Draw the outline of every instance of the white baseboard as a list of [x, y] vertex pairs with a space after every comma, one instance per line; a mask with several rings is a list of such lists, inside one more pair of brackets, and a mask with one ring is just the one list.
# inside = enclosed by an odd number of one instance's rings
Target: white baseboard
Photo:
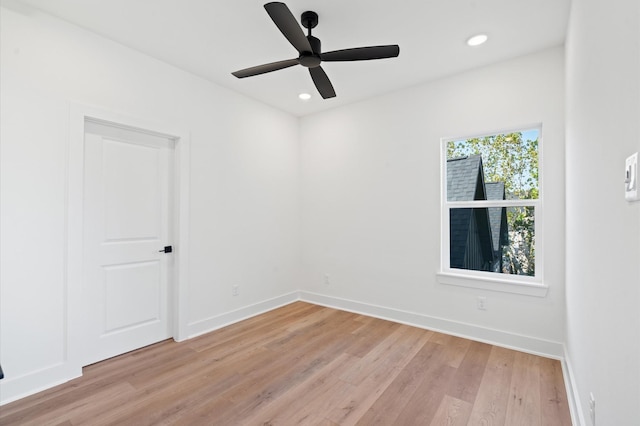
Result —
[[422, 314], [394, 309], [310, 292], [300, 291], [300, 300], [320, 305], [383, 319], [440, 332], [511, 349], [555, 359], [562, 359], [564, 355], [564, 348], [562, 343], [507, 332], [499, 330], [482, 327], [472, 324], [454, 321]]
[[568, 402], [573, 425], [578, 426], [586, 426], [587, 424], [584, 417], [582, 406], [572, 366], [571, 359], [566, 347], [564, 347], [564, 356], [562, 360], [563, 373]]
[[297, 291], [280, 296], [238, 309], [191, 323], [187, 327], [187, 339], [195, 337], [218, 329], [252, 317], [291, 303], [300, 300], [299, 293]]
[[61, 384], [81, 376], [82, 372], [81, 368], [74, 368], [67, 362], [62, 362], [51, 366], [16, 377], [12, 377], [11, 372], [5, 368], [4, 373], [5, 377], [0, 382], [0, 406], [20, 399], [39, 392]]

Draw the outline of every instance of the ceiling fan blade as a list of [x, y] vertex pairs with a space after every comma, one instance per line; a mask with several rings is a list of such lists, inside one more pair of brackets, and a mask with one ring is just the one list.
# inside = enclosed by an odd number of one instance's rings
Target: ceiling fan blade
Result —
[[264, 5], [264, 7], [273, 21], [287, 39], [300, 53], [305, 52], [311, 52], [312, 48], [297, 21], [285, 3], [277, 2], [271, 2]]
[[327, 75], [322, 68], [319, 66], [313, 68], [309, 68], [310, 75], [317, 89], [323, 98], [324, 99], [335, 97], [336, 95], [335, 91]]
[[375, 46], [355, 48], [339, 50], [323, 53], [320, 55], [322, 61], [354, 61], [378, 59], [397, 57], [399, 54], [399, 45], [385, 45], [383, 46]]
[[252, 67], [233, 72], [232, 75], [238, 78], [243, 78], [253, 76], [270, 72], [290, 67], [299, 64], [299, 60], [296, 58], [294, 59], [284, 60]]

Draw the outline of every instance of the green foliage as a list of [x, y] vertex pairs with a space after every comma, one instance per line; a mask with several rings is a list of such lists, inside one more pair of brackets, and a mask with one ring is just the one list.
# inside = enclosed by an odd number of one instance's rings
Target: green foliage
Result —
[[[485, 182], [503, 182], [505, 186], [506, 199], [539, 199], [538, 179], [539, 175], [538, 139], [537, 134], [534, 140], [523, 139], [523, 134], [519, 132], [509, 133], [451, 142], [447, 143], [447, 159], [457, 158], [463, 156], [482, 155]], [[535, 254], [534, 211], [533, 207], [516, 207], [507, 209], [507, 221], [509, 229], [510, 245], [503, 250], [503, 272], [506, 273], [535, 276]]]
[[529, 206], [524, 207], [507, 208], [507, 221], [509, 229], [509, 233], [510, 245], [504, 248], [503, 255], [503, 273], [535, 276], [535, 249], [534, 218], [534, 208]]

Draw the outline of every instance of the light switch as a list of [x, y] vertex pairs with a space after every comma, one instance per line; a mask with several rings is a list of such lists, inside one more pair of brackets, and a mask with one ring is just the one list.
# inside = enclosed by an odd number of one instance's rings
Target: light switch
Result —
[[636, 201], [640, 200], [640, 195], [638, 189], [638, 151], [626, 159], [625, 168], [625, 199], [628, 201]]

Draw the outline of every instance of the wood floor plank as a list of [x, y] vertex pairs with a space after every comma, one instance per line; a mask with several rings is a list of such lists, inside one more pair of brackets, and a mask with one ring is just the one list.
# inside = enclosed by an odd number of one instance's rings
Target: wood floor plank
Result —
[[276, 336], [286, 336], [288, 333], [287, 326], [294, 324], [312, 314], [325, 308], [302, 303], [302, 309], [290, 310], [285, 308], [285, 313], [267, 320], [259, 321], [256, 317], [245, 320], [233, 325], [233, 327], [226, 327], [196, 338], [184, 342], [193, 349], [198, 351], [215, 350], [220, 356], [224, 356], [228, 352], [233, 352], [249, 347], [260, 345], [266, 341], [270, 341]]
[[467, 350], [463, 359], [460, 363], [446, 393], [450, 396], [473, 404], [477, 395], [492, 346], [478, 342], [472, 342], [467, 346]]
[[99, 422], [103, 424], [129, 424], [142, 425], [146, 424], [154, 425], [165, 419], [174, 418], [179, 419], [184, 413], [186, 409], [216, 398], [228, 387], [237, 382], [239, 376], [233, 371], [218, 370], [213, 372], [204, 374], [187, 380], [181, 380], [169, 385], [147, 389], [137, 398], [122, 403], [107, 410], [103, 410], [89, 418], [73, 417], [73, 421], [81, 424], [85, 422]]
[[[399, 330], [404, 331], [394, 344], [392, 353], [387, 353], [385, 346], [388, 341], [381, 345], [385, 349], [381, 352], [371, 351], [376, 353], [376, 358], [370, 360], [375, 366], [363, 380], [348, 381], [356, 386], [354, 392], [325, 415], [329, 419], [340, 424], [355, 424], [371, 407], [430, 338], [430, 334], [414, 327], [403, 327]], [[362, 374], [362, 368], [357, 371]]]
[[[281, 351], [273, 351], [278, 356], [266, 362], [270, 369], [260, 368], [254, 371], [246, 372], [247, 380], [225, 393], [225, 397], [234, 403], [235, 409], [232, 415], [223, 418], [229, 425], [243, 418], [250, 416], [253, 411], [259, 410], [284, 394], [291, 387], [308, 379], [313, 373], [326, 365], [349, 344], [350, 331], [358, 325], [347, 321], [340, 321], [328, 327], [318, 327], [317, 331], [305, 341], [292, 346], [280, 347]], [[336, 339], [336, 333], [344, 335], [343, 339]], [[342, 313], [335, 318], [343, 318]]]
[[180, 343], [168, 340], [83, 368], [84, 377], [0, 407], [0, 422], [3, 426], [24, 425], [142, 425], [401, 425], [458, 424], [504, 426], [532, 425], [559, 426], [571, 425], [560, 362], [375, 318], [301, 302], [297, 302]]
[[380, 373], [381, 368], [394, 364], [394, 360], [389, 357], [406, 357], [400, 349], [406, 348], [417, 351], [421, 348], [417, 347], [415, 339], [422, 337], [422, 344], [426, 343], [429, 337], [423, 330], [403, 327], [397, 329], [388, 336], [375, 347], [370, 350], [353, 368], [343, 374], [341, 379], [357, 386], [372, 375]]
[[540, 357], [528, 354], [517, 352], [515, 355], [513, 373], [510, 388], [510, 393], [507, 408], [505, 424], [516, 426], [541, 426], [540, 383]]
[[[165, 341], [152, 346], [156, 350], [150, 351], [146, 348], [131, 352], [111, 359], [105, 362], [88, 366], [83, 369], [83, 377], [69, 382], [63, 386], [58, 386], [30, 396], [31, 415], [38, 411], [49, 412], [53, 407], [64, 406], [92, 394], [98, 393], [111, 386], [121, 385], [128, 377], [148, 366], [152, 369], [161, 364], [163, 360], [171, 359], [176, 353], [180, 353], [187, 349], [183, 347], [179, 348], [174, 342]], [[0, 419], [11, 415], [14, 409], [19, 410], [20, 406], [15, 403], [0, 407]]]
[[440, 405], [445, 396], [445, 391], [448, 387], [455, 374], [456, 369], [450, 366], [448, 362], [446, 352], [443, 351], [437, 358], [434, 366], [426, 371], [422, 381], [397, 418], [397, 424], [402, 425], [429, 425], [435, 416]]
[[[78, 395], [74, 400], [68, 400], [62, 405], [53, 404], [39, 407], [35, 410], [23, 411], [8, 417], [0, 416], [0, 424], [12, 424], [29, 426], [32, 425], [36, 426], [53, 425], [61, 422], [70, 420], [76, 413], [86, 411], [88, 406], [92, 409], [100, 409], [105, 405], [114, 400], [130, 398], [134, 395], [134, 389], [127, 383], [120, 383], [106, 387], [94, 393], [89, 393], [82, 395]], [[2, 409], [0, 406], [0, 413]]]
[[385, 338], [395, 330], [401, 326], [400, 324], [387, 321], [370, 318], [372, 320], [366, 322], [352, 333], [357, 336], [356, 344], [349, 348], [348, 352], [353, 355], [361, 357], [365, 356], [370, 351], [375, 347]]
[[460, 399], [445, 395], [429, 426], [440, 426], [444, 425], [449, 426], [462, 426], [466, 425], [471, 412], [472, 406], [469, 402]]
[[540, 389], [541, 411], [541, 421], [542, 425], [547, 425], [570, 426], [571, 422], [564, 379], [562, 373], [561, 364], [557, 361], [546, 358], [540, 358]]
[[384, 392], [369, 409], [357, 423], [361, 425], [388, 425], [397, 424], [397, 418], [404, 409], [406, 405], [413, 396], [424, 379], [426, 372], [438, 365], [438, 362], [433, 362], [440, 357], [443, 349], [442, 345], [430, 342], [425, 343], [421, 349]]
[[447, 353], [446, 357], [450, 366], [456, 368], [458, 368], [462, 362], [472, 342], [470, 340], [461, 338], [456, 336], [452, 336], [440, 333], [435, 333], [431, 340], [435, 343], [439, 343], [444, 346]]
[[340, 381], [339, 376], [342, 371], [350, 368], [359, 359], [349, 354], [343, 353], [324, 368], [315, 373], [310, 379], [292, 388], [284, 395], [263, 409], [258, 411], [246, 420], [246, 424], [302, 424], [307, 423], [307, 419], [315, 418], [318, 412], [323, 414], [333, 406], [333, 399], [341, 399], [341, 394], [351, 392], [354, 386]]
[[505, 423], [507, 405], [509, 398], [515, 351], [499, 347], [493, 346], [482, 379], [469, 421], [469, 425], [480, 425], [489, 426], [504, 425]]

